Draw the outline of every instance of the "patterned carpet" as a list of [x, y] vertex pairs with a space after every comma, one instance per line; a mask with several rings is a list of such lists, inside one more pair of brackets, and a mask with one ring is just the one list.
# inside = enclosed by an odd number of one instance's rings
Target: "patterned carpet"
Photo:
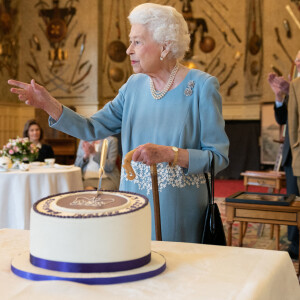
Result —
[[[276, 250], [275, 241], [275, 236], [271, 240], [270, 235], [271, 226], [267, 224], [263, 225], [258, 223], [249, 223], [247, 229], [246, 234], [243, 240], [243, 247], [262, 249], [269, 249]], [[284, 251], [288, 249], [289, 242], [287, 238], [287, 226], [282, 225], [280, 228], [280, 250]], [[227, 228], [225, 212], [225, 198], [216, 198], [215, 200], [218, 205], [221, 215], [225, 231], [227, 238]], [[238, 246], [239, 228], [239, 222], [234, 222], [232, 230], [232, 246]], [[293, 264], [297, 273], [298, 267], [298, 261], [293, 259]]]

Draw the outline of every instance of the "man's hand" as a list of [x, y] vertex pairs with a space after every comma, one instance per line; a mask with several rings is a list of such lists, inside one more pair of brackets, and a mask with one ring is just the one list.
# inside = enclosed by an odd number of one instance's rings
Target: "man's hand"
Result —
[[290, 85], [288, 81], [283, 78], [285, 77], [279, 76], [281, 77], [278, 76], [274, 73], [269, 73], [268, 76], [268, 81], [270, 85], [270, 86], [274, 93], [276, 98], [275, 100], [279, 102], [283, 102], [285, 95], [288, 95], [289, 93], [289, 85]]
[[92, 144], [86, 141], [85, 140], [82, 144], [83, 149], [85, 154], [84, 157], [86, 160], [90, 155], [95, 153], [95, 148], [93, 142]]

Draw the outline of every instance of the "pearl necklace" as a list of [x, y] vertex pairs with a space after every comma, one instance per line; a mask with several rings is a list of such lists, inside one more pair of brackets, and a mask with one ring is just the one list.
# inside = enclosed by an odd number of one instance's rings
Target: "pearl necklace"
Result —
[[174, 82], [175, 77], [179, 68], [179, 64], [177, 62], [176, 64], [172, 71], [171, 72], [170, 76], [166, 85], [162, 91], [160, 92], [156, 91], [152, 80], [150, 77], [150, 90], [152, 95], [154, 99], [159, 100], [165, 96], [165, 95], [168, 91]]

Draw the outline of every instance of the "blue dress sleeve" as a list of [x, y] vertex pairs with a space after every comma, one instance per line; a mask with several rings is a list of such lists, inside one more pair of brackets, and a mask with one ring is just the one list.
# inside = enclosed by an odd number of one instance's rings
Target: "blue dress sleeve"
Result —
[[120, 90], [118, 94], [114, 100], [106, 104], [102, 109], [97, 112], [92, 116], [88, 118], [84, 117], [63, 105], [63, 110], [62, 114], [59, 119], [60, 120], [55, 121], [52, 117], [49, 117], [49, 126], [53, 128], [66, 133], [79, 139], [89, 141], [103, 139], [108, 136], [120, 133], [121, 129], [123, 108], [125, 99], [124, 98], [124, 93], [126, 89], [127, 84], [125, 84]]
[[227, 167], [229, 163], [228, 155], [229, 145], [229, 141], [225, 131], [225, 122], [222, 115], [222, 99], [219, 90], [219, 83], [215, 77], [209, 76], [202, 85], [199, 86], [197, 91], [199, 96], [199, 108], [201, 149], [188, 149], [189, 153], [189, 167], [186, 174], [194, 174], [202, 172], [209, 172], [211, 159], [213, 152], [215, 159], [215, 174]]

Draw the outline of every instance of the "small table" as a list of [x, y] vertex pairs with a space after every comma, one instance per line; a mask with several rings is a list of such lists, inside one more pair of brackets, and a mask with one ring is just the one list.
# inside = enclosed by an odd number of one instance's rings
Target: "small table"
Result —
[[[244, 182], [245, 190], [248, 191], [248, 186], [259, 186], [268, 188], [268, 191], [271, 192], [280, 193], [281, 189], [286, 188], [286, 179], [285, 172], [271, 170], [273, 171], [247, 171], [240, 173], [244, 178]], [[273, 238], [273, 232], [275, 226], [276, 233], [276, 241], [279, 249], [279, 245], [280, 225], [273, 226], [272, 224], [271, 229], [271, 238]], [[243, 223], [244, 227], [243, 230], [243, 234], [245, 234], [247, 224]]]
[[[242, 223], [247, 222], [267, 224], [282, 225], [297, 225], [300, 234], [300, 201], [294, 200], [289, 206], [267, 205], [247, 203], [225, 202], [227, 223], [228, 225], [228, 237], [227, 241], [229, 246], [232, 245], [232, 226], [233, 222], [237, 221]], [[240, 226], [239, 239], [239, 245], [241, 241], [243, 233], [242, 226]], [[300, 262], [299, 264], [298, 275], [300, 274]], [[300, 240], [299, 242], [299, 251], [300, 249]], [[279, 244], [279, 241], [276, 242]]]
[[53, 194], [61, 193], [83, 189], [81, 169], [79, 167], [59, 165], [56, 165], [52, 168], [40, 166], [32, 166], [29, 171], [15, 170], [11, 169], [5, 172], [0, 172], [0, 228], [29, 229], [30, 219], [30, 211], [33, 204], [40, 199]]

